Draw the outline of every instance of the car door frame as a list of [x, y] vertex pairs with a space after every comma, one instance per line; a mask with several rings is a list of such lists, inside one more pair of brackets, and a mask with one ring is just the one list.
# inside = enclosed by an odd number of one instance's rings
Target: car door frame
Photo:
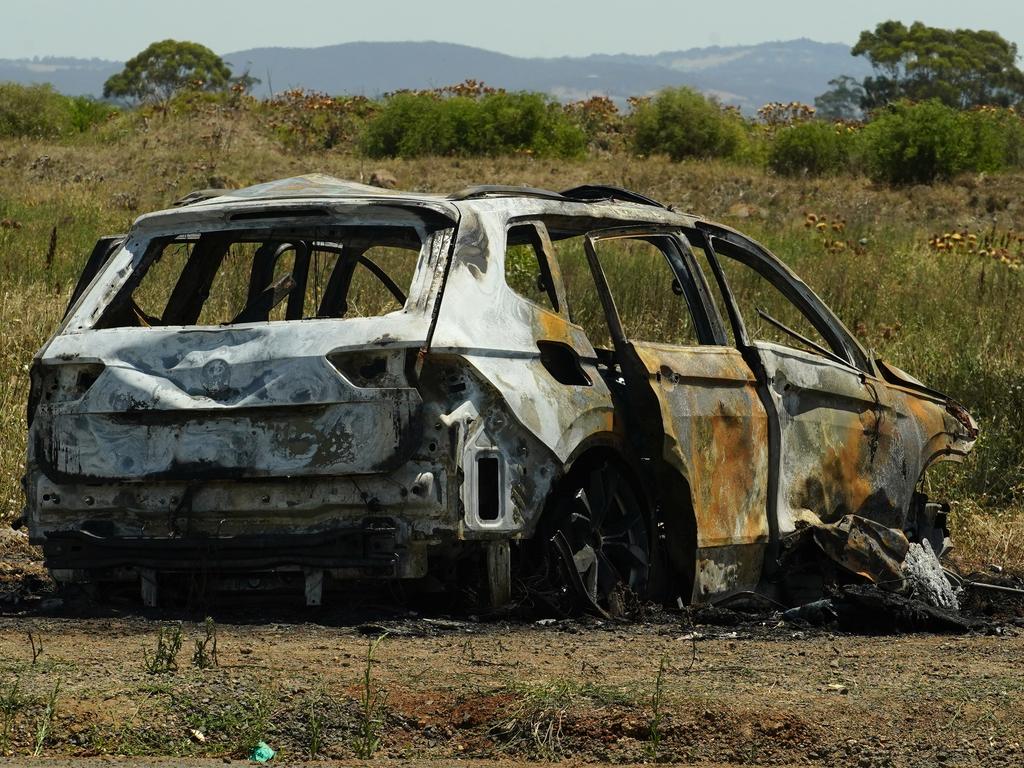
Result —
[[[651, 467], [660, 525], [668, 541], [666, 549], [677, 582], [665, 585], [690, 601], [700, 602], [755, 588], [761, 580], [765, 553], [771, 537], [766, 506], [770, 458], [767, 440], [768, 416], [758, 392], [757, 379], [740, 352], [729, 344], [723, 323], [702, 270], [696, 262], [682, 227], [673, 225], [644, 225], [591, 230], [584, 238], [585, 251], [608, 324], [617, 362], [627, 384], [627, 409], [634, 411], [635, 448]], [[652, 242], [664, 254], [693, 321], [698, 342], [696, 346], [661, 344], [628, 338], [596, 246], [602, 239], [665, 239], [668, 249]], [[654, 422], [651, 394], [657, 404], [656, 428], [645, 421]], [[738, 454], [749, 461], [734, 460]]]
[[[706, 253], [729, 309], [737, 345], [757, 369], [772, 418], [772, 486], [769, 496], [776, 537], [780, 540], [794, 531], [796, 519], [809, 507], [794, 504], [796, 483], [813, 481], [832, 484], [832, 499], [844, 496], [857, 502], [810, 511], [827, 521], [845, 513], [861, 514], [897, 528], [908, 505], [915, 480], [907, 481], [901, 434], [892, 396], [866, 351], [827, 306], [795, 273], [757, 242], [723, 226], [698, 221], [695, 238]], [[720, 264], [716, 243], [724, 244], [723, 253], [734, 248], [764, 268], [764, 272], [741, 259], [736, 259], [763, 277], [802, 313], [832, 349], [828, 356], [750, 339], [738, 304]], [[806, 428], [807, 422], [800, 410], [813, 402], [813, 396], [802, 395], [816, 387], [841, 399], [845, 408], [834, 410], [831, 436], [822, 429], [816, 434]], [[798, 362], [782, 363], [773, 346], [787, 351]], [[796, 448], [807, 449], [807, 462], [795, 461]], [[822, 388], [828, 377], [844, 393]], [[811, 478], [814, 460], [821, 460], [818, 477]], [[835, 437], [844, 433], [848, 439], [837, 446]], [[771, 564], [775, 564], [779, 549], [777, 540]], [[803, 435], [794, 430], [803, 418]], [[817, 374], [803, 368], [818, 367]]]

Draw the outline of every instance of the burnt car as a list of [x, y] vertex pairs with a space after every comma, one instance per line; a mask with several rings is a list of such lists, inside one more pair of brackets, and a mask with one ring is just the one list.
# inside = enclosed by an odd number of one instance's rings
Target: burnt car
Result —
[[673, 210], [641, 195], [615, 187], [587, 186], [561, 191], [483, 185], [446, 196], [398, 192], [312, 174], [237, 190], [193, 194], [174, 209], [143, 215], [126, 234], [98, 241], [61, 325], [36, 356], [31, 371], [25, 519], [53, 577], [63, 584], [130, 585], [152, 606], [166, 590], [199, 583], [223, 589], [295, 588], [311, 606], [322, 602], [325, 583], [426, 579], [453, 586], [477, 580], [494, 605], [507, 604], [515, 586], [539, 577], [593, 606], [604, 607], [625, 591], [702, 603], [752, 589], [785, 598], [784, 555], [804, 522], [829, 526], [852, 516], [942, 549], [947, 508], [919, 491], [929, 465], [966, 456], [978, 435], [975, 423], [960, 405], [871, 354], [782, 260], [732, 228]]

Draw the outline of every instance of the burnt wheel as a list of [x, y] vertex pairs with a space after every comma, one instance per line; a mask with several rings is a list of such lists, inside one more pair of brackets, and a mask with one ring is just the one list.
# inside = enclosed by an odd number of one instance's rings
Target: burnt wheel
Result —
[[650, 532], [643, 507], [623, 470], [610, 462], [601, 462], [570, 476], [546, 535], [550, 558], [556, 561], [563, 595], [574, 599], [578, 606], [601, 613], [620, 614], [622, 607], [622, 598], [629, 593], [640, 596], [646, 591], [651, 568]]

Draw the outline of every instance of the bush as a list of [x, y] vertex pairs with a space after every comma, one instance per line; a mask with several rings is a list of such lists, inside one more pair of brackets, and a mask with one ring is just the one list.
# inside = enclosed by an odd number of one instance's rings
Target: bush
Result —
[[880, 115], [875, 115], [862, 132], [869, 174], [875, 179], [894, 184], [931, 183], [937, 179], [947, 179], [962, 171], [971, 169], [976, 154], [971, 137], [961, 113], [935, 100], [919, 103], [902, 102], [893, 105]]
[[996, 170], [1004, 168], [1024, 168], [1024, 119], [1011, 109], [987, 107], [961, 114], [970, 143], [971, 170]]
[[105, 122], [113, 115], [119, 112], [117, 108], [108, 103], [97, 100], [87, 96], [79, 96], [66, 98], [68, 109], [70, 126], [73, 131], [83, 133], [89, 130], [94, 126]]
[[569, 118], [559, 105], [538, 93], [508, 93], [498, 91], [476, 96], [446, 96], [436, 93], [398, 93], [387, 98], [378, 114], [369, 121], [362, 137], [362, 151], [372, 157], [417, 157], [433, 155], [496, 155], [525, 152], [541, 156], [578, 157], [585, 151], [586, 136], [583, 130]]
[[117, 110], [110, 105], [87, 97], [69, 97], [59, 94], [48, 84], [26, 86], [13, 83], [2, 83], [0, 87], [0, 136], [13, 137], [50, 138], [71, 133], [82, 132], [105, 120]]
[[651, 100], [636, 101], [628, 122], [633, 134], [634, 151], [642, 155], [665, 153], [675, 162], [688, 157], [725, 157], [738, 154], [744, 138], [743, 119], [733, 112], [725, 110], [715, 101], [690, 88], [681, 87], [664, 89]]
[[617, 151], [622, 149], [624, 120], [615, 102], [606, 96], [594, 96], [584, 100], [566, 104], [564, 108], [566, 114], [584, 131], [590, 148], [602, 151]]
[[772, 140], [768, 152], [768, 166], [777, 173], [788, 176], [821, 176], [834, 175], [848, 168], [850, 138], [844, 127], [839, 129], [828, 123], [813, 120], [778, 129]]
[[330, 149], [353, 142], [364, 129], [368, 119], [379, 111], [381, 105], [363, 96], [330, 96], [324, 93], [299, 89], [292, 89], [282, 93], [272, 99], [261, 102], [253, 102], [263, 118], [260, 124], [270, 129], [275, 136], [286, 148], [302, 152], [314, 149]]
[[0, 87], [0, 136], [44, 138], [51, 137], [70, 132], [71, 124], [67, 98], [60, 95], [49, 84], [25, 86], [13, 83], [2, 83]]

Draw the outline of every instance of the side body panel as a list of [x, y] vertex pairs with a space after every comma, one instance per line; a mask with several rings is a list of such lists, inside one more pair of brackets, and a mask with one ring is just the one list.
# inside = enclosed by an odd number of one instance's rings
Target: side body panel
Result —
[[[769, 514], [774, 516], [779, 537], [794, 531], [796, 516], [808, 510], [827, 523], [849, 514], [857, 514], [893, 528], [912, 531], [916, 524], [911, 518], [914, 490], [928, 464], [939, 459], [957, 460], [970, 451], [978, 430], [969, 415], [944, 395], [921, 388], [898, 386], [880, 376], [883, 372], [831, 311], [790, 269], [759, 244], [723, 226], [700, 223], [700, 231], [711, 234], [712, 263], [731, 308], [738, 344], [757, 358], [767, 399], [773, 406], [771, 432], [777, 435], [778, 449], [771, 461], [775, 491], [769, 499]], [[740, 311], [716, 260], [727, 258], [718, 251], [723, 243], [737, 259], [756, 269], [797, 307], [832, 349], [821, 354], [749, 338]]]
[[754, 342], [768, 378], [768, 390], [779, 416], [781, 440], [777, 510], [781, 535], [793, 531], [795, 520], [802, 510], [808, 510], [825, 522], [833, 522], [847, 514], [859, 514], [891, 527], [902, 527], [902, 519], [919, 472], [919, 446], [912, 446], [908, 460], [903, 432], [898, 428], [891, 397], [884, 383], [819, 355], [766, 342]]
[[[766, 499], [769, 462], [766, 412], [758, 396], [754, 377], [738, 350], [717, 346], [687, 347], [634, 343], [634, 347], [648, 369], [650, 384], [659, 397], [665, 434], [664, 461], [688, 480], [696, 525], [697, 547], [692, 600], [701, 601], [730, 592], [753, 589], [761, 578], [765, 548], [769, 539]], [[666, 499], [671, 506], [663, 510], [664, 515], [689, 514], [685, 499]]]

